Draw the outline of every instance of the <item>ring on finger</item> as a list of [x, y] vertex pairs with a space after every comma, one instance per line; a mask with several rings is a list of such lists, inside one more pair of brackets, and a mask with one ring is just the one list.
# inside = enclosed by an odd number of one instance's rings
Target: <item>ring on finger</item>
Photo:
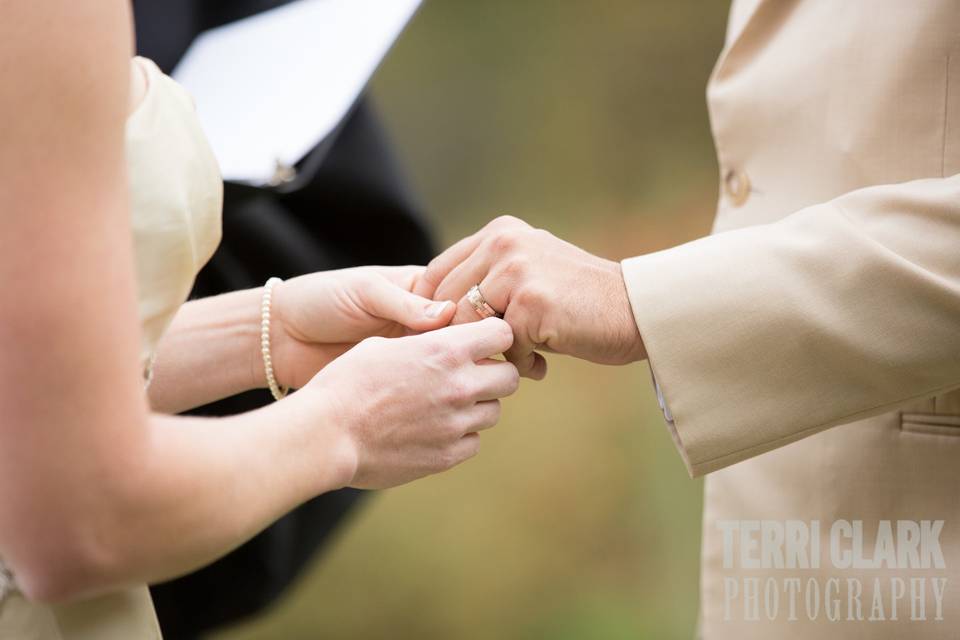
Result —
[[494, 309], [485, 299], [480, 290], [479, 284], [476, 284], [467, 292], [466, 297], [468, 301], [481, 318], [495, 317], [502, 318], [502, 314]]

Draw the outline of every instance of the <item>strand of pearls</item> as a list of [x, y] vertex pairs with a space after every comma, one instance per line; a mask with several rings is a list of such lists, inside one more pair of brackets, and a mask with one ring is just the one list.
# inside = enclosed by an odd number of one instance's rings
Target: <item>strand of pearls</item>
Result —
[[270, 277], [264, 287], [261, 305], [261, 350], [267, 383], [270, 391], [275, 400], [280, 400], [288, 394], [290, 388], [281, 388], [275, 378], [270, 350], [270, 318], [272, 291], [275, 285], [282, 282], [280, 278]]

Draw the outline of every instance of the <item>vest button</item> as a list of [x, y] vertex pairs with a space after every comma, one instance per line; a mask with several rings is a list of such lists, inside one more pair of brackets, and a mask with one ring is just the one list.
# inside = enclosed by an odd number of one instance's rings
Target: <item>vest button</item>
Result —
[[749, 196], [751, 189], [749, 178], [744, 172], [735, 170], [728, 170], [725, 175], [723, 181], [723, 186], [727, 197], [733, 206], [739, 207], [745, 203]]

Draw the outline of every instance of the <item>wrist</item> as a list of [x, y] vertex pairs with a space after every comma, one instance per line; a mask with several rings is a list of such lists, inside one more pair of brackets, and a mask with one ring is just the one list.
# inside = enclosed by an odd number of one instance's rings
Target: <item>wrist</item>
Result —
[[344, 488], [352, 484], [357, 472], [359, 456], [355, 440], [352, 436], [351, 423], [353, 418], [351, 413], [329, 388], [325, 388], [322, 381], [315, 381], [290, 398], [299, 398], [313, 405], [301, 415], [317, 416], [309, 421], [315, 425], [320, 424], [326, 437], [312, 439], [313, 443], [319, 446], [315, 460], [324, 460], [322, 475], [317, 493]]
[[[261, 340], [263, 323], [262, 308], [265, 286], [255, 288], [224, 295], [235, 297], [238, 305], [243, 307], [243, 320], [237, 324], [242, 327], [247, 361], [245, 389], [266, 389], [268, 384]], [[287, 354], [291, 351], [290, 339], [283, 327], [281, 312], [278, 302], [278, 291], [283, 283], [273, 286], [270, 314], [269, 341], [269, 351], [275, 377], [281, 387], [290, 387], [286, 373], [288, 369], [287, 362], [290, 358]]]
[[228, 334], [227, 339], [237, 346], [241, 345], [243, 358], [234, 361], [242, 380], [239, 390], [243, 391], [267, 387], [260, 347], [260, 310], [263, 287], [223, 294], [210, 300], [222, 301], [219, 311], [219, 319]]
[[[270, 350], [275, 379], [281, 387], [296, 389], [302, 388], [323, 368], [334, 359], [350, 348], [350, 343], [330, 343], [315, 341], [298, 329], [296, 319], [298, 315], [304, 313], [303, 309], [298, 309], [297, 304], [302, 302], [298, 297], [297, 279], [284, 281], [273, 285], [270, 324]], [[266, 386], [263, 362], [260, 355], [260, 378], [261, 386]]]
[[257, 425], [253, 428], [267, 432], [263, 447], [264, 453], [280, 463], [279, 474], [289, 480], [283, 483], [296, 494], [296, 503], [300, 503], [322, 494], [349, 486], [353, 480], [357, 468], [355, 449], [347, 437], [349, 433], [338, 405], [322, 387], [311, 384], [281, 401], [269, 404], [255, 411], [243, 413], [231, 418]]
[[[296, 363], [303, 358], [298, 356], [298, 352], [303, 351], [306, 345], [295, 337], [289, 327], [288, 317], [289, 289], [286, 281], [280, 281], [272, 287], [269, 335], [269, 349], [274, 377], [281, 388], [298, 388], [303, 385], [296, 374]], [[262, 351], [258, 349], [260, 387], [265, 388], [269, 385], [266, 378], [264, 360]], [[259, 289], [262, 297], [264, 288]]]
[[614, 316], [617, 328], [615, 334], [623, 364], [628, 364], [646, 359], [647, 355], [641, 334], [633, 312], [620, 263], [610, 261], [612, 299], [616, 310]]

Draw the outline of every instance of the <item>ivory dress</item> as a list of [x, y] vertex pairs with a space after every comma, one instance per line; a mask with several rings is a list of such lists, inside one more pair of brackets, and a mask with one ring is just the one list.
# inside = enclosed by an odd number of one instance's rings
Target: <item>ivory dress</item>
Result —
[[[147, 59], [137, 58], [131, 63], [140, 65], [147, 78], [147, 89], [141, 102], [126, 121], [126, 148], [138, 290], [138, 308], [142, 331], [140, 358], [147, 379], [154, 349], [180, 306], [186, 301], [196, 275], [218, 245], [221, 235], [222, 182], [217, 164], [198, 123], [191, 97]], [[29, 602], [16, 590], [15, 579], [0, 565], [0, 637], [21, 640], [158, 640], [161, 636], [147, 586], [141, 586], [79, 602], [52, 606]]]

